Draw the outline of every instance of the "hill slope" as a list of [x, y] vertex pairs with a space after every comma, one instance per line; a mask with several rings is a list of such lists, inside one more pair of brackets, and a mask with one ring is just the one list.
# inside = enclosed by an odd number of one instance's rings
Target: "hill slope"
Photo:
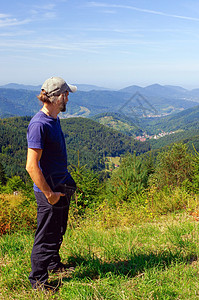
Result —
[[[181, 112], [170, 116], [159, 118], [137, 118], [137, 120], [130, 118], [124, 117], [124, 115], [111, 113], [101, 114], [94, 116], [93, 119], [104, 125], [117, 130], [131, 136], [135, 137], [135, 135], [144, 137], [149, 138], [148, 140], [152, 149], [158, 149], [173, 143], [179, 142], [188, 143], [193, 151], [193, 144], [198, 151], [199, 149], [199, 106], [194, 106], [196, 107], [188, 109]], [[157, 139], [153, 139], [153, 138], [156, 134]], [[157, 134], [162, 133], [162, 138], [161, 136]]]
[[[128, 151], [131, 152], [135, 150], [139, 155], [151, 149], [148, 143], [141, 143], [119, 132], [110, 129], [91, 120], [83, 118], [68, 118], [70, 119], [61, 120], [61, 124], [66, 141], [68, 152], [68, 162], [77, 165], [78, 163], [78, 152], [81, 166], [86, 164], [88, 168], [95, 170], [102, 170], [104, 167], [104, 156], [118, 156]], [[27, 175], [25, 169], [26, 154], [27, 148], [26, 136], [27, 128], [31, 117], [14, 117], [0, 120], [0, 160], [3, 165], [8, 176], [19, 175], [25, 178]]]
[[0, 116], [1, 118], [5, 117], [14, 116], [27, 116], [34, 115], [41, 107], [39, 101], [36, 97], [37, 94], [38, 96], [38, 92], [26, 90], [20, 89], [22, 90], [16, 89], [7, 89], [1, 88], [0, 91]]
[[100, 123], [101, 124], [106, 126], [115, 130], [117, 130], [127, 135], [135, 137], [135, 136], [140, 134], [144, 131], [140, 128], [139, 127], [139, 121], [138, 119], [130, 118], [127, 116], [123, 114], [119, 113], [113, 113], [109, 112], [111, 113], [104, 113], [96, 115], [90, 118]]
[[144, 126], [147, 130], [151, 131], [155, 129], [156, 130], [173, 131], [181, 129], [182, 130], [192, 130], [199, 129], [199, 105], [192, 108], [187, 109], [183, 111], [173, 115], [160, 118], [156, 118], [146, 119], [143, 120], [144, 124]]
[[[197, 91], [196, 90], [193, 98], [187, 91], [182, 96], [182, 92], [175, 92], [181, 88], [165, 87], [157, 85], [153, 85], [145, 88], [134, 86], [133, 89], [124, 89], [119, 91], [103, 90], [99, 90], [79, 91], [75, 94], [71, 94], [69, 100], [66, 113], [62, 113], [62, 117], [65, 118], [75, 116], [83, 116], [87, 117], [93, 116], [99, 113], [114, 112], [116, 113], [121, 112], [126, 115], [134, 113], [140, 116], [145, 115], [149, 116], [160, 115], [158, 116], [167, 115], [176, 112], [198, 105]], [[9, 115], [20, 116], [33, 115], [39, 108], [39, 103], [36, 97], [39, 92], [38, 87], [35, 87], [35, 90], [29, 90], [32, 86], [28, 86], [26, 91], [24, 88], [19, 89], [7, 88], [0, 88], [0, 96], [1, 100], [0, 105], [0, 117], [5, 117]], [[139, 96], [135, 96], [134, 93], [140, 92]], [[5, 111], [6, 102], [9, 109]], [[14, 107], [9, 107], [11, 102]], [[12, 88], [17, 85], [11, 84]]]

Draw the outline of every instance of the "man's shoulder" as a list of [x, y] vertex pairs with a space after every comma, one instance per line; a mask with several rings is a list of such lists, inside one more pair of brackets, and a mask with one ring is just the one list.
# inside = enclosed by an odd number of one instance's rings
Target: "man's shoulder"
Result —
[[38, 121], [43, 122], [45, 120], [44, 115], [42, 112], [43, 111], [40, 111], [38, 112], [31, 118], [30, 123], [33, 122], [38, 122], [36, 121], [40, 122]]
[[29, 126], [29, 127], [33, 124], [37, 124], [41, 126], [43, 126], [47, 124], [48, 124], [48, 120], [45, 115], [42, 111], [40, 111], [34, 115], [30, 121]]
[[[48, 116], [44, 113], [41, 111], [40, 111], [34, 115], [30, 121], [29, 126], [28, 125], [29, 130], [35, 128], [39, 128], [44, 131], [50, 131], [54, 130], [57, 131], [60, 126], [58, 118], [56, 119], [53, 118]], [[59, 123], [59, 126], [56, 125], [58, 125]]]

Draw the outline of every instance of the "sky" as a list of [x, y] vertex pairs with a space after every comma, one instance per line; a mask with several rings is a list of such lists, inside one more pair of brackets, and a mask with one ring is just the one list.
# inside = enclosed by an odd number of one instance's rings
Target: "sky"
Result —
[[0, 15], [0, 85], [11, 83], [38, 85], [42, 84], [46, 79], [52, 76], [61, 76], [69, 83], [76, 84], [90, 84], [113, 89], [118, 89], [133, 85], [146, 86], [157, 83], [163, 85], [177, 85], [188, 89], [199, 88], [199, 0], [106, 0], [102, 1], [52, 0], [36, 0], [32, 1], [22, 0], [11, 0], [5, 1], [1, 0]]

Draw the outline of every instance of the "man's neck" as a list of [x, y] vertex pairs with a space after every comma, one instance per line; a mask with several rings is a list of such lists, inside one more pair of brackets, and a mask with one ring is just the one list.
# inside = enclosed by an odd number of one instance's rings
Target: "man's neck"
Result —
[[59, 112], [60, 111], [57, 111], [56, 107], [51, 103], [44, 103], [44, 104], [41, 110], [42, 111], [47, 115], [56, 119]]

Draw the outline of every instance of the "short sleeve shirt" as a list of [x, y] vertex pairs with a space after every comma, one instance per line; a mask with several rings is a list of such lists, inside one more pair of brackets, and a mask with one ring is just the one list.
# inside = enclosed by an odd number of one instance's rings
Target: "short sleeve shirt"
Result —
[[[42, 149], [42, 155], [39, 164], [41, 170], [48, 184], [53, 188], [58, 184], [64, 182], [64, 181], [68, 174], [67, 165], [67, 154], [64, 136], [61, 127], [59, 118], [55, 118], [48, 116], [43, 112], [39, 111], [31, 120], [29, 124], [27, 134], [28, 148]], [[36, 192], [40, 192], [39, 188], [34, 184], [34, 189]]]

